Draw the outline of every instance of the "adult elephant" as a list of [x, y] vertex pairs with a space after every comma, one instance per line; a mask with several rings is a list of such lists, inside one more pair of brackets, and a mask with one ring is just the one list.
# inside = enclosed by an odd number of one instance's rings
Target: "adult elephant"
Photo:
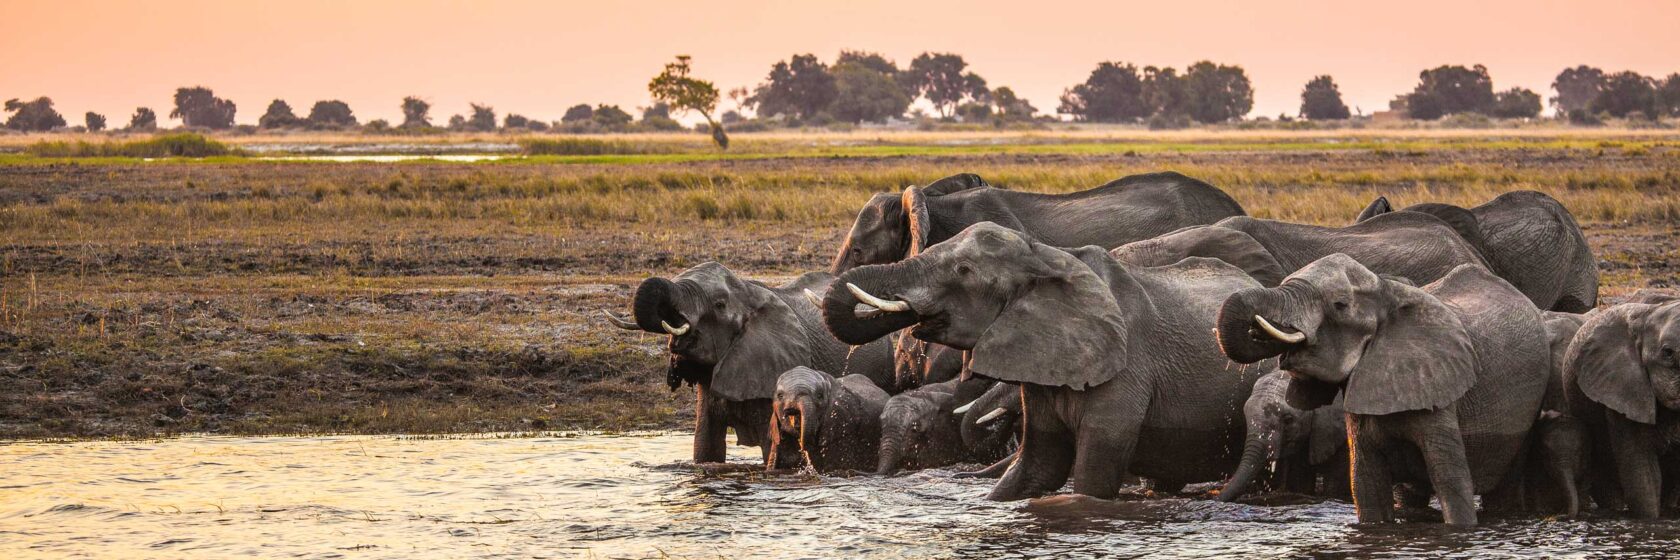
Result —
[[963, 444], [974, 449], [992, 450], [1001, 455], [1000, 459], [979, 471], [959, 473], [958, 478], [997, 478], [1003, 475], [1015, 458], [1016, 450], [1012, 449], [1018, 442], [1020, 422], [1022, 415], [1022, 401], [1020, 388], [1014, 383], [993, 383], [989, 389], [979, 397], [957, 408], [953, 412], [960, 415], [960, 433]]
[[1520, 496], [1521, 487], [1506, 480], [1519, 465], [1521, 452], [1546, 390], [1550, 353], [1540, 313], [1518, 290], [1480, 266], [1464, 265], [1422, 289], [1403, 281], [1378, 275], [1349, 257], [1337, 253], [1303, 268], [1277, 287], [1244, 290], [1231, 296], [1218, 314], [1217, 329], [1221, 347], [1232, 360], [1244, 364], [1281, 355], [1280, 368], [1291, 373], [1289, 404], [1308, 410], [1327, 404], [1340, 392], [1348, 418], [1353, 493], [1360, 522], [1393, 521], [1394, 484], [1407, 482], [1430, 489], [1439, 497], [1447, 524], [1476, 524], [1474, 495]]
[[1564, 385], [1570, 407], [1587, 428], [1592, 460], [1589, 468], [1609, 476], [1594, 478], [1616, 487], [1619, 492], [1594, 489], [1594, 497], [1606, 502], [1622, 502], [1635, 517], [1653, 519], [1659, 516], [1665, 498], [1664, 485], [1669, 485], [1668, 499], [1680, 482], [1680, 300], [1660, 304], [1628, 303], [1606, 309], [1590, 317], [1580, 328], [1564, 359]]
[[864, 374], [881, 387], [892, 387], [891, 341], [870, 341], [854, 349], [825, 334], [817, 308], [804, 295], [805, 290], [824, 286], [834, 277], [822, 272], [807, 273], [785, 286], [773, 288], [759, 282], [742, 279], [721, 264], [708, 262], [684, 271], [672, 279], [652, 277], [641, 282], [632, 299], [632, 318], [605, 313], [608, 321], [619, 328], [668, 335], [670, 363], [666, 381], [673, 391], [685, 383], [696, 387], [696, 424], [693, 451], [694, 462], [723, 462], [726, 458], [726, 432], [733, 427], [739, 445], [758, 446], [768, 458], [771, 403], [778, 375], [799, 365], [826, 371]]
[[[1597, 261], [1573, 216], [1561, 203], [1544, 193], [1524, 190], [1505, 193], [1481, 205], [1468, 209], [1443, 203], [1421, 203], [1403, 209], [1434, 215], [1451, 224], [1482, 253], [1495, 273], [1509, 281], [1543, 310], [1583, 313], [1594, 308], [1598, 297], [1598, 274]], [[1394, 211], [1386, 197], [1378, 197], [1356, 219], [1362, 221]]]
[[1059, 490], [1072, 474], [1074, 492], [1102, 498], [1114, 498], [1126, 473], [1177, 483], [1220, 480], [1236, 466], [1242, 437], [1241, 404], [1264, 367], [1233, 371], [1219, 353], [1210, 328], [1220, 303], [1232, 292], [1259, 285], [1241, 270], [1214, 259], [1189, 259], [1168, 267], [1134, 267], [1117, 262], [1100, 247], [1059, 250], [1024, 233], [982, 222], [906, 261], [862, 267], [843, 273], [824, 299], [823, 314], [829, 330], [843, 342], [864, 342], [909, 326], [916, 338], [970, 351], [970, 374], [1021, 385], [1024, 414], [1023, 439], [1018, 458], [989, 493], [992, 500], [1017, 500]]
[[1244, 269], [1266, 286], [1276, 286], [1284, 277], [1328, 255], [1340, 253], [1381, 274], [1402, 276], [1418, 284], [1433, 282], [1462, 264], [1487, 264], [1475, 247], [1463, 239], [1450, 224], [1428, 214], [1400, 212], [1375, 217], [1348, 227], [1328, 227], [1246, 217], [1227, 218], [1212, 225], [1187, 227], [1155, 238], [1131, 243], [1114, 250], [1116, 257], [1127, 262], [1149, 266], [1167, 265], [1189, 256], [1214, 257]]
[[1128, 176], [1089, 190], [1064, 194], [1048, 194], [1013, 191], [991, 186], [975, 174], [962, 174], [945, 178], [923, 187], [908, 187], [901, 193], [878, 193], [861, 210], [833, 262], [832, 273], [839, 274], [858, 266], [895, 262], [911, 256], [964, 230], [974, 224], [988, 221], [1025, 233], [1050, 246], [1073, 247], [1092, 245], [1110, 249], [1135, 240], [1146, 239], [1190, 225], [1211, 223], [1226, 217], [1243, 215], [1245, 210], [1222, 190], [1173, 171]]

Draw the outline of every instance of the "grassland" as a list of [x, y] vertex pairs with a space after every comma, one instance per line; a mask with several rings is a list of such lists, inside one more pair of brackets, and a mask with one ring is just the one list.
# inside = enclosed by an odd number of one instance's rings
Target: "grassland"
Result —
[[[1520, 129], [1493, 131], [1247, 131], [1148, 133], [1123, 129], [1022, 133], [743, 135], [728, 155], [712, 152], [697, 135], [614, 138], [636, 153], [522, 158], [508, 162], [286, 163], [247, 156], [149, 161], [125, 157], [48, 157], [0, 153], [0, 385], [0, 437], [147, 435], [174, 432], [436, 432], [578, 428], [624, 429], [685, 426], [691, 419], [689, 396], [664, 389], [662, 340], [601, 327], [594, 313], [621, 306], [638, 280], [715, 259], [751, 277], [774, 279], [825, 266], [856, 209], [872, 194], [967, 171], [1012, 188], [1060, 193], [1087, 188], [1130, 173], [1173, 169], [1220, 185], [1257, 216], [1325, 224], [1344, 224], [1377, 194], [1402, 204], [1431, 200], [1471, 206], [1513, 189], [1548, 191], [1572, 209], [1599, 254], [1607, 296], [1680, 282], [1680, 134], [1662, 131]], [[326, 137], [221, 140], [238, 147], [297, 140], [323, 145], [371, 139]], [[0, 137], [0, 149], [76, 139]], [[507, 138], [450, 136], [442, 143], [518, 142]]]

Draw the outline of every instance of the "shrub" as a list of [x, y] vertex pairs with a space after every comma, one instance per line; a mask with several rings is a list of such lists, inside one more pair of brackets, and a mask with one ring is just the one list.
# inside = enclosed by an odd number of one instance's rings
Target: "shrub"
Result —
[[615, 140], [604, 140], [589, 138], [541, 138], [539, 139], [523, 139], [519, 141], [525, 155], [625, 155], [663, 153], [667, 151], [651, 145]]
[[151, 139], [101, 143], [52, 141], [38, 142], [25, 148], [25, 152], [40, 157], [126, 157], [149, 158], [174, 157], [205, 157], [229, 155], [244, 155], [240, 151], [196, 133], [180, 133], [157, 136]]

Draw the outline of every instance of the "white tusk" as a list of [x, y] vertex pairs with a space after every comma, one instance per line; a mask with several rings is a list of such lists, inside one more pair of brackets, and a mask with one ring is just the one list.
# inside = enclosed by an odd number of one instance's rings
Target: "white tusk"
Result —
[[1008, 411], [1004, 408], [1000, 407], [993, 410], [976, 420], [976, 424], [985, 424], [1001, 416]]
[[611, 312], [606, 310], [602, 310], [602, 314], [606, 317], [610, 324], [618, 328], [626, 330], [640, 330], [638, 326], [633, 322], [620, 317], [616, 316]]
[[953, 414], [960, 415], [965, 414], [969, 410], [976, 404], [978, 403], [980, 399], [975, 399], [975, 400], [953, 410]]
[[685, 324], [679, 328], [671, 325], [663, 320], [660, 323], [664, 330], [674, 336], [681, 336], [687, 333], [690, 329], [692, 325]]
[[1306, 334], [1299, 332], [1291, 334], [1283, 332], [1274, 326], [1263, 317], [1255, 314], [1254, 318], [1257, 324], [1269, 335], [1281, 341], [1292, 344], [1300, 343], [1305, 340]]
[[822, 306], [822, 296], [807, 288], [803, 290], [804, 297], [814, 306], [820, 309]]
[[850, 292], [862, 302], [868, 305], [887, 312], [901, 312], [910, 310], [909, 303], [902, 301], [893, 301], [883, 300], [870, 294], [859, 287], [852, 283], [847, 283], [847, 287]]

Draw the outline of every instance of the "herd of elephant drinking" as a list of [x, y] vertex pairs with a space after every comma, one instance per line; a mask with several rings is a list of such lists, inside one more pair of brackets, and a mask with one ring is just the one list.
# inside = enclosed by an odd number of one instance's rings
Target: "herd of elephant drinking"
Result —
[[1644, 291], [1618, 305], [1599, 310], [1596, 260], [1568, 209], [1542, 192], [1513, 191], [1472, 209], [1431, 202], [1395, 210], [1381, 197], [1343, 228], [1253, 218], [1220, 188], [1169, 171], [1126, 177], [1087, 191], [1055, 195], [1002, 189], [968, 173], [872, 198], [860, 211], [829, 272], [810, 272], [779, 288], [743, 279], [716, 262], [640, 283], [627, 316], [606, 315], [619, 328], [669, 335], [668, 385], [697, 387], [694, 462], [723, 462], [729, 428], [742, 446], [759, 446], [769, 468], [896, 471], [979, 461], [993, 466], [963, 476], [997, 477], [990, 499], [1016, 500], [1054, 493], [1070, 482], [1074, 493], [1113, 499], [1130, 476], [1148, 480], [1155, 492], [1179, 492], [1185, 484], [1227, 481], [1216, 498], [1231, 501], [1259, 487], [1353, 499], [1361, 523], [1431, 516], [1434, 497], [1447, 524], [1475, 524], [1478, 509], [1505, 514], [1574, 515], [1587, 508], [1653, 519], [1680, 500], [1680, 429], [1680, 299]]

